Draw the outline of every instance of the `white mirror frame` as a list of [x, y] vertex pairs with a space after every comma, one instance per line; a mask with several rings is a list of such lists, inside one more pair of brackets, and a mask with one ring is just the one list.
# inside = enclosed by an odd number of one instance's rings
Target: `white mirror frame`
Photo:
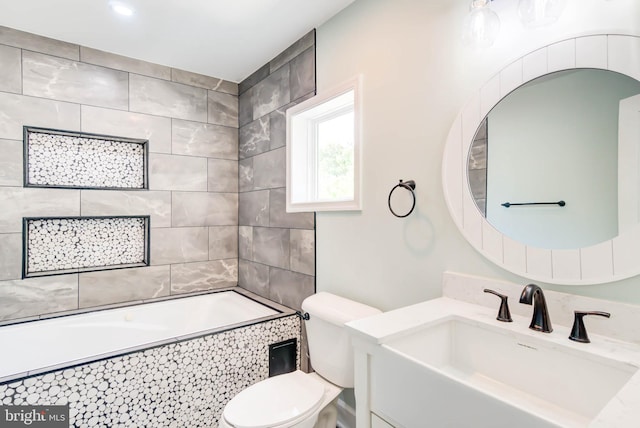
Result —
[[640, 274], [640, 224], [612, 239], [593, 246], [568, 250], [555, 250], [532, 247], [514, 240], [498, 231], [485, 219], [477, 208], [468, 185], [467, 156], [476, 131], [486, 115], [501, 99], [524, 83], [552, 72], [577, 68], [593, 68], [613, 71], [627, 75], [640, 81], [640, 37], [625, 35], [591, 35], [569, 39], [549, 45], [528, 54], [508, 65], [489, 80], [465, 105], [455, 120], [449, 133], [444, 152], [442, 178], [446, 203], [457, 226], [469, 243], [486, 258], [506, 270], [526, 278], [547, 283], [570, 285], [600, 284], [628, 278]]

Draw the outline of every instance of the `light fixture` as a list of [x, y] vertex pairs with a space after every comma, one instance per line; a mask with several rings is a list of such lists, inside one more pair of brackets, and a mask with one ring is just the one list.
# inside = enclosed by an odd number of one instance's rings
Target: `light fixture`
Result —
[[463, 40], [468, 44], [477, 49], [481, 49], [489, 47], [493, 44], [499, 32], [500, 26], [500, 21], [498, 16], [489, 6], [491, 0], [472, 0], [470, 6], [470, 11], [465, 26]]
[[566, 5], [566, 0], [519, 0], [518, 13], [523, 24], [529, 28], [535, 28], [549, 25], [558, 20]]
[[121, 15], [126, 16], [132, 16], [134, 13], [134, 9], [130, 6], [120, 1], [113, 0], [109, 2], [109, 5], [113, 11]]

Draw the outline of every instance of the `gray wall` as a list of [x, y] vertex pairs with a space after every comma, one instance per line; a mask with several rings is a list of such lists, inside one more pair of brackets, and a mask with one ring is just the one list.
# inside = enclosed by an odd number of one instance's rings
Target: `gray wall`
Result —
[[[115, 55], [6, 28], [0, 27], [0, 198], [0, 321], [124, 302], [163, 297], [187, 292], [237, 285], [238, 224], [238, 84]], [[28, 216], [151, 215], [151, 267], [36, 278], [21, 281], [21, 217]], [[149, 191], [111, 191], [22, 188], [22, 128], [26, 125], [149, 139]], [[275, 158], [262, 158], [255, 163], [270, 167]], [[265, 235], [258, 232], [256, 242], [265, 245]]]
[[239, 286], [287, 306], [298, 309], [303, 299], [315, 292], [315, 246], [314, 213], [287, 214], [285, 210], [285, 143], [285, 112], [287, 108], [306, 99], [315, 94], [315, 31], [312, 31], [240, 83], [239, 114]]

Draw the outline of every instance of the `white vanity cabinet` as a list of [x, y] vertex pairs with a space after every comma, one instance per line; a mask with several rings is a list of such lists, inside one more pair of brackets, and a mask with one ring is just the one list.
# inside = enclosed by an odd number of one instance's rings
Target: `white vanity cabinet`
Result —
[[552, 333], [543, 333], [529, 329], [529, 317], [514, 315], [512, 324], [495, 320], [496, 309], [445, 298], [441, 298], [348, 323], [354, 348], [354, 370], [357, 428], [393, 427], [398, 428], [452, 427], [503, 428], [549, 428], [566, 427], [601, 428], [635, 426], [640, 415], [640, 345], [597, 335], [590, 345], [568, 341], [569, 327], [556, 324]]

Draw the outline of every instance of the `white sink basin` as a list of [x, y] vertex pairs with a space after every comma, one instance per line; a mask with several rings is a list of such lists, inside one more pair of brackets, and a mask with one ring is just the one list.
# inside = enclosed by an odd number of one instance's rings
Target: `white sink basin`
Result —
[[[434, 388], [434, 391], [422, 391], [429, 400], [425, 400], [425, 406], [433, 405], [428, 411], [435, 422], [439, 397], [444, 397], [442, 403], [454, 396], [458, 401], [455, 405], [463, 414], [466, 408], [473, 419], [472, 408], [480, 406], [482, 414], [511, 417], [509, 412], [532, 414], [530, 425], [523, 422], [521, 426], [543, 426], [542, 420], [550, 426], [587, 426], [637, 371], [637, 367], [588, 352], [588, 345], [582, 350], [573, 345], [565, 346], [544, 339], [518, 333], [506, 328], [482, 323], [459, 316], [448, 316], [409, 334], [384, 343], [383, 347], [390, 351], [388, 358], [398, 365], [398, 373], [405, 369], [410, 373], [412, 369], [405, 367], [398, 357], [419, 368], [418, 377], [422, 376], [421, 388]], [[509, 426], [508, 419], [502, 424], [496, 419], [490, 426]], [[472, 389], [474, 403], [464, 401]], [[395, 388], [390, 377], [390, 383], [382, 388]], [[483, 397], [481, 406], [476, 402], [479, 394]], [[445, 405], [447, 411], [451, 417], [451, 407]]]

